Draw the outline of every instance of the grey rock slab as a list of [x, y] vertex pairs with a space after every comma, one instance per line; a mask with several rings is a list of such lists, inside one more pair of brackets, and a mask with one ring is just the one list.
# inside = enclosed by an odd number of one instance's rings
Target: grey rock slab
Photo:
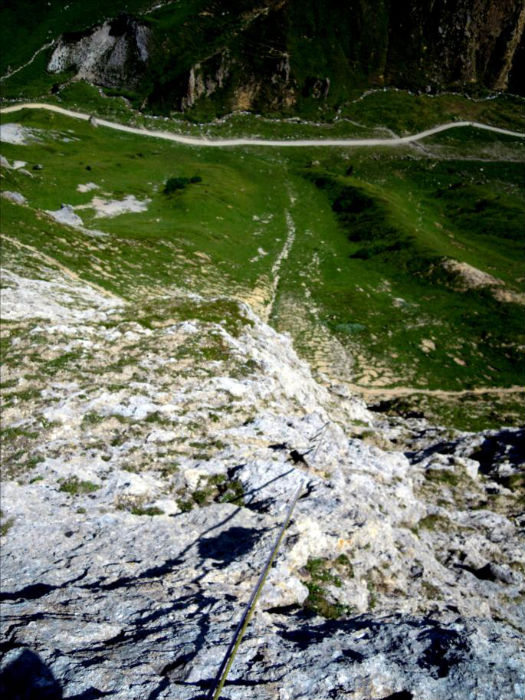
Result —
[[[265, 324], [242, 304], [237, 309], [242, 329], [236, 336], [218, 324], [195, 319], [157, 328], [143, 328], [124, 302], [43, 267], [41, 279], [28, 279], [18, 270], [4, 275], [5, 311], [18, 324], [11, 345], [22, 360], [9, 364], [9, 378], [16, 390], [2, 418], [16, 436], [8, 447], [9, 468], [2, 485], [2, 571], [4, 675], [7, 679], [31, 673], [41, 684], [62, 689], [64, 697], [163, 698], [196, 698], [207, 690], [279, 530], [287, 503], [300, 482], [305, 484], [223, 695], [230, 698], [356, 698], [382, 698], [403, 691], [421, 699], [520, 697], [522, 684], [523, 601], [523, 526], [506, 479], [516, 473], [520, 435], [515, 431], [451, 435], [420, 420], [390, 429], [350, 396], [338, 396], [314, 380], [308, 366], [297, 357], [290, 340]], [[407, 453], [380, 450], [350, 436], [355, 419], [373, 426], [379, 434], [408, 435], [412, 443]], [[336, 611], [347, 605], [345, 618], [326, 621], [310, 613], [315, 590]], [[83, 360], [61, 369], [51, 378], [41, 372], [43, 362], [60, 361], [76, 350]], [[209, 362], [197, 356], [213, 336], [221, 339], [221, 358]], [[243, 505], [221, 502], [226, 493]], [[85, 485], [64, 491], [65, 482]], [[190, 350], [190, 357], [179, 358], [180, 349]], [[153, 505], [164, 514], [147, 515]], [[35, 337], [42, 341], [35, 359]], [[498, 500], [489, 500], [496, 483]], [[124, 357], [128, 364], [111, 368]]]

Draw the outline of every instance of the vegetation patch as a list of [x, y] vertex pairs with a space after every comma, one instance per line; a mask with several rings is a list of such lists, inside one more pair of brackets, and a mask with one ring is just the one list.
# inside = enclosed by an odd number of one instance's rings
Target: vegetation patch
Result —
[[74, 476], [67, 479], [60, 480], [60, 484], [59, 491], [67, 493], [71, 495], [80, 495], [92, 493], [100, 488], [100, 486], [89, 481], [80, 480], [78, 477]]
[[448, 532], [451, 528], [451, 521], [438, 514], [429, 514], [429, 515], [421, 519], [412, 530], [417, 535], [422, 529], [433, 531], [438, 530], [441, 532]]
[[0, 523], [0, 535], [1, 537], [5, 537], [13, 525], [14, 523], [14, 518], [7, 518]]
[[84, 415], [82, 421], [82, 427], [84, 428], [97, 425], [103, 422], [107, 418], [99, 413], [93, 412], [89, 412]]
[[454, 487], [458, 486], [462, 477], [451, 469], [443, 468], [430, 468], [425, 471], [425, 479], [430, 483], [448, 485], [446, 486]]
[[134, 515], [145, 515], [150, 516], [161, 515], [165, 514], [163, 510], [155, 506], [145, 507], [138, 506], [134, 506], [130, 508], [129, 512]]
[[213, 503], [232, 503], [239, 506], [244, 505], [244, 491], [242, 483], [238, 479], [234, 478], [230, 479], [226, 474], [215, 474], [201, 477], [199, 481], [199, 488], [192, 492], [188, 498], [181, 497], [176, 501], [181, 511], [186, 512], [197, 506], [201, 507]]
[[303, 604], [306, 610], [330, 619], [336, 619], [351, 612], [351, 608], [334, 600], [326, 588], [327, 584], [340, 588], [344, 585], [341, 576], [348, 578], [353, 577], [353, 568], [346, 555], [340, 555], [335, 561], [319, 558], [312, 558], [308, 560], [304, 571], [308, 577], [304, 582], [309, 591], [309, 595]]
[[253, 326], [253, 322], [245, 316], [238, 302], [233, 299], [226, 298], [207, 300], [201, 300], [184, 297], [173, 297], [175, 298], [164, 299], [147, 302], [143, 305], [136, 320], [148, 329], [184, 321], [193, 320], [220, 325], [237, 338], [245, 326]]
[[167, 180], [163, 190], [163, 193], [167, 195], [173, 194], [175, 192], [183, 190], [186, 186], [190, 184], [194, 184], [202, 182], [202, 178], [196, 175], [189, 178], [187, 177], [172, 177]]

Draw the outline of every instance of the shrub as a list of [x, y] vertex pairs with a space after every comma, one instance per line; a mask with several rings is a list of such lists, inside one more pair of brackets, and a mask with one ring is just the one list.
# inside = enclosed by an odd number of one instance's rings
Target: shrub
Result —
[[173, 177], [168, 179], [164, 188], [163, 193], [166, 194], [171, 194], [177, 191], [182, 190], [189, 184], [199, 183], [203, 179], [199, 176], [196, 175], [190, 178], [184, 177]]
[[84, 494], [91, 493], [99, 489], [100, 487], [92, 482], [79, 480], [76, 476], [61, 481], [59, 491], [68, 493], [72, 495]]

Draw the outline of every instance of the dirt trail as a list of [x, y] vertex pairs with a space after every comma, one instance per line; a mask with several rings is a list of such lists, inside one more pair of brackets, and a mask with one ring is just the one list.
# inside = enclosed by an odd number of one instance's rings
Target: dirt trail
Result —
[[24, 109], [42, 109], [85, 121], [91, 120], [96, 125], [114, 129], [119, 131], [171, 141], [187, 145], [211, 147], [257, 146], [270, 147], [357, 147], [396, 146], [408, 144], [447, 130], [464, 127], [472, 127], [518, 138], [525, 138], [525, 134], [483, 124], [478, 122], [464, 121], [445, 123], [424, 131], [408, 136], [383, 139], [374, 138], [362, 139], [300, 139], [278, 140], [252, 138], [210, 139], [203, 137], [193, 137], [163, 131], [151, 130], [144, 128], [133, 127], [123, 124], [93, 117], [86, 113], [71, 110], [47, 103], [21, 103], [0, 109], [0, 114], [8, 114], [15, 113]]
[[266, 312], [266, 322], [271, 317], [277, 295], [280, 279], [280, 273], [282, 265], [288, 256], [295, 240], [295, 225], [289, 210], [285, 212], [287, 227], [287, 236], [285, 242], [281, 251], [274, 263], [271, 270], [271, 275], [270, 298]]
[[460, 390], [442, 390], [438, 389], [434, 390], [408, 387], [396, 387], [388, 388], [363, 386], [349, 383], [347, 385], [349, 389], [364, 396], [379, 396], [387, 398], [406, 396], [421, 395], [432, 396], [445, 399], [469, 395], [487, 395], [485, 394], [502, 395], [520, 393], [525, 393], [525, 386], [499, 387], [482, 387]]
[[49, 42], [45, 44], [34, 52], [30, 59], [25, 63], [18, 67], [5, 73], [4, 75], [0, 77], [0, 83], [11, 77], [33, 63], [37, 56], [44, 51], [52, 47], [56, 43], [56, 39], [54, 39]]

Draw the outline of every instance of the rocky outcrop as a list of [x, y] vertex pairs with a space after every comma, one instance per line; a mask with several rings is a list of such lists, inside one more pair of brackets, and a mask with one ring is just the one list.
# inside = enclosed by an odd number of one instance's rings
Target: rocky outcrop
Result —
[[[26, 543], [14, 561], [10, 554], [4, 580], [4, 621], [7, 639], [2, 664], [2, 682], [9, 698], [26, 687], [49, 688], [49, 698], [110, 696], [119, 700], [203, 697], [216, 673], [249, 590], [270, 544], [274, 518], [227, 504], [217, 504], [177, 517], [140, 517], [125, 513], [89, 513], [82, 518], [50, 499], [44, 509], [37, 488], [23, 488], [28, 516], [41, 515], [40, 527], [25, 528]], [[451, 610], [446, 621], [435, 617], [365, 613], [338, 620], [327, 620], [284, 609], [266, 612], [259, 609], [240, 648], [223, 695], [234, 700], [280, 698], [292, 699], [345, 697], [366, 698], [404, 697], [423, 700], [468, 697], [489, 700], [494, 697], [519, 698], [523, 681], [523, 637], [505, 624], [480, 619], [464, 620]], [[9, 500], [23, 496], [9, 487]], [[28, 552], [39, 553], [29, 561]]]
[[136, 87], [144, 76], [149, 55], [150, 30], [141, 22], [127, 15], [121, 15], [116, 19], [107, 21], [102, 25], [86, 32], [66, 34], [62, 36], [54, 50], [48, 65], [48, 72], [59, 73], [66, 71], [75, 71], [75, 78], [89, 81], [107, 87]]
[[231, 64], [232, 60], [227, 49], [217, 55], [205, 61], [204, 64], [198, 63], [191, 68], [189, 72], [187, 88], [187, 94], [182, 98], [181, 107], [184, 110], [191, 109], [197, 101], [203, 97], [209, 97], [219, 90], [223, 88], [230, 74]]
[[[314, 380], [307, 365], [298, 359], [289, 340], [262, 322], [246, 306], [225, 298], [208, 299], [175, 291], [134, 305], [44, 267], [36, 280], [13, 270], [3, 274], [3, 303], [9, 352], [2, 380], [8, 388], [2, 420], [6, 439], [2, 493], [3, 689], [7, 694], [45, 687], [48, 697], [197, 698], [207, 691], [283, 518], [287, 500], [301, 482], [305, 488], [226, 687], [226, 697], [264, 699], [405, 697], [421, 699], [519, 697], [523, 687], [524, 573], [523, 520], [519, 517], [521, 430], [447, 436], [420, 421], [389, 426], [376, 420], [359, 399], [334, 394]], [[364, 423], [370, 431], [411, 442], [404, 452], [382, 451], [349, 434]]]
[[436, 88], [443, 84], [454, 85], [464, 85], [476, 83], [499, 90], [507, 88], [514, 67], [518, 73], [518, 48], [523, 41], [523, 30], [525, 11], [522, 3], [511, 0], [496, 2], [489, 0], [463, 0], [451, 4], [446, 2], [434, 2], [429, 0], [418, 3], [418, 7], [400, 11], [393, 7], [389, 16], [389, 42], [385, 69], [385, 78], [407, 86], [414, 85], [414, 79], [427, 82], [429, 88]]
[[[297, 100], [297, 80], [292, 80], [289, 53], [277, 51], [265, 57], [263, 73], [269, 76], [269, 84], [261, 80], [261, 75], [245, 64], [241, 58], [233, 56], [229, 48], [224, 48], [216, 55], [192, 66], [187, 77], [187, 94], [181, 98], [180, 107], [184, 112], [190, 109], [203, 98], [211, 98], [218, 93], [226, 91], [231, 92], [230, 105], [231, 110], [247, 111], [262, 107], [272, 110], [293, 108]], [[328, 95], [329, 79], [322, 81], [317, 81], [311, 86], [313, 94], [318, 98]], [[242, 72], [242, 83], [231, 77]]]

